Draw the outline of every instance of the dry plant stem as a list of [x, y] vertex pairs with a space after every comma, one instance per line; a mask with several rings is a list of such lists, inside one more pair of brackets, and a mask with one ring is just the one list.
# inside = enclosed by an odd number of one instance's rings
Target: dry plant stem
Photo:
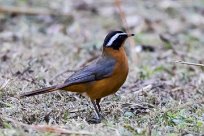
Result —
[[[68, 69], [62, 72], [61, 72], [55, 76], [50, 80], [50, 82], [54, 80], [64, 74], [69, 72], [72, 73], [78, 71], [76, 70], [79, 69], [81, 68], [78, 68], [75, 70], [72, 70]], [[98, 57], [100, 56], [95, 56], [91, 58], [86, 61], [83, 62], [79, 64], [80, 65], [75, 67], [82, 67], [86, 65], [88, 65], [86, 64], [94, 60]]]
[[[128, 26], [126, 19], [126, 16], [124, 11], [122, 10], [121, 5], [121, 0], [115, 0], [115, 4], [119, 11], [120, 17], [122, 21], [122, 23], [127, 33], [131, 33]], [[131, 58], [133, 58], [133, 51], [132, 53], [133, 50], [132, 49], [134, 49], [134, 47], [136, 44], [133, 38], [129, 38], [130, 46], [131, 46], [131, 50], [130, 49], [131, 53]], [[136, 57], [138, 57], [138, 53], [137, 55], [135, 51], [134, 54], [136, 54]]]
[[45, 132], [49, 132], [59, 134], [68, 134], [83, 135], [91, 135], [95, 134], [90, 132], [84, 131], [72, 131], [61, 128], [59, 127], [61, 126], [57, 126], [41, 125], [31, 125], [25, 124], [16, 120], [6, 117], [0, 117], [1, 119], [6, 120], [13, 123], [13, 124], [17, 125], [22, 126], [28, 129], [32, 129], [38, 131]]
[[78, 71], [76, 70], [72, 70], [68, 69], [64, 71], [59, 73], [52, 78], [49, 82], [51, 82], [59, 77], [64, 74], [69, 72], [72, 73]]
[[185, 52], [178, 51], [177, 50], [175, 54], [179, 56], [180, 56], [180, 57], [185, 59], [185, 57], [187, 57], [191, 59], [193, 59], [197, 61], [201, 61], [199, 60], [201, 59], [193, 55], [185, 53]]
[[204, 67], [204, 64], [200, 64], [196, 63], [187, 62], [179, 60], [180, 61], [173, 61], [174, 63], [178, 63], [183, 64], [197, 66]]
[[153, 86], [154, 85], [150, 84], [142, 88], [136, 92], [133, 93], [138, 94], [142, 92], [150, 92], [148, 91], [152, 90]]
[[160, 39], [165, 43], [169, 44], [170, 45], [172, 50], [174, 54], [180, 56], [182, 58], [188, 57], [189, 58], [196, 60], [200, 60], [200, 58], [196, 57], [193, 55], [191, 55], [181, 51], [178, 51], [175, 47], [175, 43], [173, 43], [169, 40], [164, 37], [162, 36], [164, 35], [160, 35]]
[[61, 13], [57, 13], [46, 9], [40, 8], [23, 7], [7, 6], [0, 6], [0, 13], [16, 14], [32, 15], [52, 15], [57, 16], [55, 15], [62, 16], [72, 16], [69, 14]]
[[0, 86], [0, 91], [7, 87], [8, 83], [9, 85], [10, 80], [11, 79], [7, 80], [6, 80], [4, 84]]
[[192, 106], [194, 104], [199, 104], [204, 103], [204, 98], [200, 98], [202, 99], [196, 101], [194, 100], [184, 104], [182, 104], [176, 107], [168, 108], [170, 109], [159, 110], [158, 112], [154, 112], [152, 115], [151, 114], [149, 118], [152, 119], [152, 118], [157, 116], [157, 115], [161, 113], [165, 113], [171, 111], [177, 111], [181, 109], [185, 108], [189, 106]]
[[86, 108], [76, 109], [68, 112], [71, 113], [75, 113], [87, 111], [85, 110], [88, 108], [84, 107]]

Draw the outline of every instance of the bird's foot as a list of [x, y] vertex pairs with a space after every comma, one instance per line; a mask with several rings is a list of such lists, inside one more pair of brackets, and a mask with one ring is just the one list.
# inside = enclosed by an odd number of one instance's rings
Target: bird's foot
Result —
[[101, 119], [97, 118], [89, 118], [91, 119], [86, 119], [86, 121], [90, 124], [97, 124], [101, 123]]

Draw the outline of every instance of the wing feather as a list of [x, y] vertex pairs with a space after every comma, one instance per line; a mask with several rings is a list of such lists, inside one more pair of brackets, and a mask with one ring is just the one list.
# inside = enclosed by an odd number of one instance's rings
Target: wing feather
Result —
[[102, 79], [107, 77], [111, 75], [114, 69], [115, 63], [116, 63], [115, 59], [111, 58], [102, 58], [102, 57], [97, 60], [99, 61], [94, 62], [80, 70], [76, 72], [68, 78], [65, 82], [66, 85], [80, 83], [89, 82]]

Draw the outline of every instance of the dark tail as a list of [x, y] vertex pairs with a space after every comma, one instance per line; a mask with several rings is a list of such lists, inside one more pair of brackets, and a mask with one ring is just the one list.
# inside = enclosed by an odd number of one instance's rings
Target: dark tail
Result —
[[28, 97], [32, 96], [46, 93], [55, 91], [59, 89], [61, 89], [56, 85], [54, 86], [53, 86], [41, 89], [36, 90], [29, 92], [25, 92], [27, 93], [20, 94], [20, 98]]

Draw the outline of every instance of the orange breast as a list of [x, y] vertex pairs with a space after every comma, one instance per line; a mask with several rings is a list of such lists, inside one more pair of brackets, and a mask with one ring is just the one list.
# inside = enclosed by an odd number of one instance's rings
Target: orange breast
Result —
[[111, 48], [105, 48], [103, 52], [103, 55], [106, 55], [111, 57], [115, 59], [116, 60], [116, 64], [112, 74], [110, 77], [95, 81], [87, 83], [83, 83], [75, 85], [68, 86], [68, 87], [63, 89], [74, 92], [85, 93], [93, 100], [104, 97], [111, 94], [115, 93], [122, 85], [125, 81], [127, 77], [128, 71], [128, 62], [127, 57], [125, 53], [125, 51], [123, 47], [122, 46], [119, 50], [115, 50]]

